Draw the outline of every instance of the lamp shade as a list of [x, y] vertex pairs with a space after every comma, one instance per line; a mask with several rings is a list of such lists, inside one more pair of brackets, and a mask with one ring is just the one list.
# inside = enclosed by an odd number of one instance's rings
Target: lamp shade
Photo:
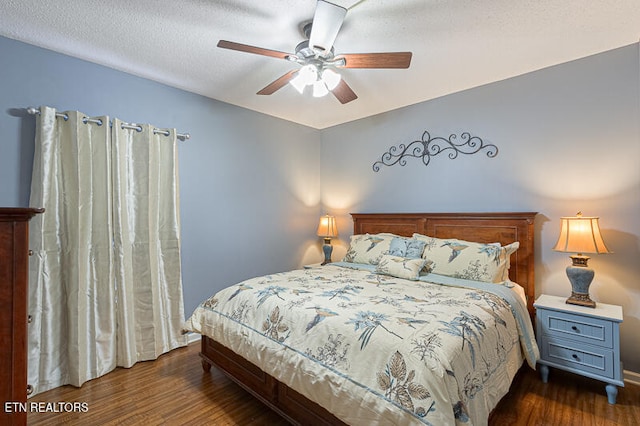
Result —
[[580, 254], [587, 253], [611, 253], [605, 244], [599, 228], [598, 217], [583, 217], [580, 212], [574, 217], [562, 217], [560, 235], [556, 244], [553, 249], [557, 251], [576, 253]]
[[317, 231], [317, 236], [325, 238], [333, 238], [338, 236], [338, 233], [335, 218], [334, 216], [327, 215], [320, 217], [320, 220]]
[[328, 94], [329, 92], [327, 87], [325, 83], [321, 80], [318, 80], [313, 83], [313, 96], [316, 97], [322, 97]]
[[341, 75], [331, 69], [323, 69], [321, 76], [321, 80], [325, 83], [328, 90], [332, 90], [336, 88], [339, 83], [341, 79]]

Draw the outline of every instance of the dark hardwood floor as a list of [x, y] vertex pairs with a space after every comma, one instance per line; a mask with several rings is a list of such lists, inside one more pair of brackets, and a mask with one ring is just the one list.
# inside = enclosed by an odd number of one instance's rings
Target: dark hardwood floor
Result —
[[608, 404], [605, 386], [602, 382], [551, 368], [548, 384], [542, 383], [538, 373], [527, 367], [521, 369], [512, 384], [510, 391], [500, 402], [492, 414], [489, 424], [497, 426], [506, 425], [560, 425], [564, 426], [609, 425], [640, 425], [640, 386], [627, 384], [624, 388], [620, 388], [616, 405]]
[[[90, 381], [81, 388], [65, 386], [34, 396], [28, 403], [46, 402], [87, 403], [87, 412], [58, 413], [46, 412], [29, 412], [28, 425], [163, 425], [286, 425], [287, 423], [214, 368], [208, 373], [203, 372], [198, 354], [199, 342], [176, 350], [153, 361], [138, 363], [130, 369], [118, 369], [101, 378]], [[616, 406], [608, 404], [603, 383], [552, 369], [549, 382], [543, 385], [536, 372], [524, 367], [516, 378], [509, 393], [496, 408], [489, 422], [490, 425], [640, 425], [640, 386], [628, 385], [620, 390]]]

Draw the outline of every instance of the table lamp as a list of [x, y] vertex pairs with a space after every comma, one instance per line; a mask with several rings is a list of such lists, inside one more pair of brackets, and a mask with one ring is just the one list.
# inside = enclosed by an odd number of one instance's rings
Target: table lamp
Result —
[[336, 224], [335, 217], [329, 215], [321, 216], [317, 232], [317, 236], [324, 238], [323, 250], [325, 258], [321, 265], [324, 265], [331, 262], [331, 252], [332, 254], [331, 238], [334, 238], [338, 236], [337, 228]]
[[583, 253], [610, 253], [603, 240], [600, 231], [597, 217], [583, 217], [581, 212], [578, 212], [575, 217], [562, 217], [560, 235], [553, 250], [564, 252], [577, 253], [570, 256], [572, 264], [565, 269], [572, 286], [572, 293], [565, 303], [595, 308], [596, 303], [589, 298], [589, 288], [594, 276], [594, 271], [587, 264], [589, 257]]

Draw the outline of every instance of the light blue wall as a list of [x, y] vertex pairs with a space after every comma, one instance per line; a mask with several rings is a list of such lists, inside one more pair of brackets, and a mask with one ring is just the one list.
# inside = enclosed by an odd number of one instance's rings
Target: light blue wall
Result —
[[[615, 254], [593, 256], [589, 263], [597, 272], [590, 292], [596, 301], [623, 305], [622, 356], [625, 369], [640, 372], [640, 280], [640, 73], [638, 44], [629, 46], [525, 75], [324, 130], [322, 134], [322, 199], [327, 211], [338, 215], [342, 240], [335, 253], [343, 253], [351, 230], [350, 212], [540, 211], [536, 225], [536, 274], [537, 294], [569, 295], [571, 289], [563, 269], [570, 263], [567, 254], [551, 251], [558, 237], [560, 216], [573, 216], [580, 209], [585, 215], [599, 216], [604, 239]], [[444, 156], [434, 157], [427, 168], [418, 160], [408, 160], [406, 166], [385, 167], [378, 173], [372, 172], [372, 165], [390, 146], [417, 140], [428, 129], [434, 137], [467, 131], [499, 147], [499, 155], [492, 159], [480, 154], [450, 160]]]
[[60, 109], [79, 110], [90, 115], [108, 115], [132, 122], [147, 122], [160, 127], [173, 127], [192, 135], [189, 141], [179, 143], [183, 245], [183, 273], [186, 315], [190, 314], [197, 304], [216, 290], [249, 277], [298, 267], [309, 258], [316, 262], [320, 257], [319, 242], [314, 233], [321, 210], [319, 205], [320, 177], [319, 172], [320, 136], [319, 131], [179, 90], [97, 65], [5, 38], [0, 38], [0, 186], [0, 206], [27, 206], [33, 153], [35, 117], [25, 114], [24, 107], [46, 105]]
[[[623, 305], [622, 346], [624, 369], [640, 372], [640, 335], [634, 331], [640, 327], [640, 172], [640, 104], [638, 44], [321, 131], [314, 130], [18, 42], [0, 37], [0, 137], [0, 206], [25, 205], [28, 201], [35, 120], [21, 108], [44, 104], [63, 109], [79, 110], [91, 115], [109, 114], [130, 121], [147, 122], [192, 133], [192, 140], [180, 144], [180, 164], [185, 306], [187, 316], [199, 301], [217, 289], [248, 277], [292, 268], [319, 259], [318, 241], [313, 234], [319, 213], [337, 213], [341, 233], [333, 258], [343, 255], [352, 226], [348, 212], [473, 211], [537, 211], [537, 293], [565, 295], [571, 290], [563, 270], [569, 261], [566, 255], [551, 250], [557, 236], [558, 218], [581, 210], [587, 215], [600, 215], [605, 240], [616, 253], [592, 257], [590, 263], [597, 272], [591, 292], [596, 301]], [[498, 157], [491, 159], [481, 154], [452, 160], [436, 156], [427, 168], [416, 162], [372, 172], [371, 165], [392, 145], [411, 142], [427, 129], [435, 136], [468, 131], [499, 147]]]

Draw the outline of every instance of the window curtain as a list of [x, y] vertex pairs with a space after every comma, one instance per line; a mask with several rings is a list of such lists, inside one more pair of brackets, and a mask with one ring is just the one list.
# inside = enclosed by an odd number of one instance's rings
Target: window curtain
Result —
[[30, 228], [30, 244], [35, 253], [30, 264], [28, 358], [28, 381], [35, 388], [32, 395], [66, 384], [80, 386], [87, 381], [105, 374], [119, 366], [131, 367], [136, 361], [154, 359], [161, 354], [186, 343], [179, 331], [184, 318], [180, 264], [180, 238], [176, 143], [175, 130], [169, 136], [155, 135], [151, 126], [140, 126], [140, 130], [122, 129], [117, 118], [112, 129], [108, 116], [89, 119], [81, 112], [64, 112], [64, 117], [57, 116], [54, 108], [41, 107], [37, 123], [30, 205], [45, 208], [45, 213], [32, 221]]
[[141, 125], [139, 130], [122, 129], [122, 122], [114, 118], [112, 156], [113, 190], [114, 250], [116, 269], [116, 287], [118, 306], [117, 358], [119, 366], [129, 367], [139, 361], [156, 359], [160, 355], [177, 347], [185, 345], [185, 338], [181, 333], [184, 314], [181, 276], [180, 251], [179, 187], [178, 176], [177, 141], [175, 130], [170, 130], [169, 135], [155, 134], [152, 125]]

